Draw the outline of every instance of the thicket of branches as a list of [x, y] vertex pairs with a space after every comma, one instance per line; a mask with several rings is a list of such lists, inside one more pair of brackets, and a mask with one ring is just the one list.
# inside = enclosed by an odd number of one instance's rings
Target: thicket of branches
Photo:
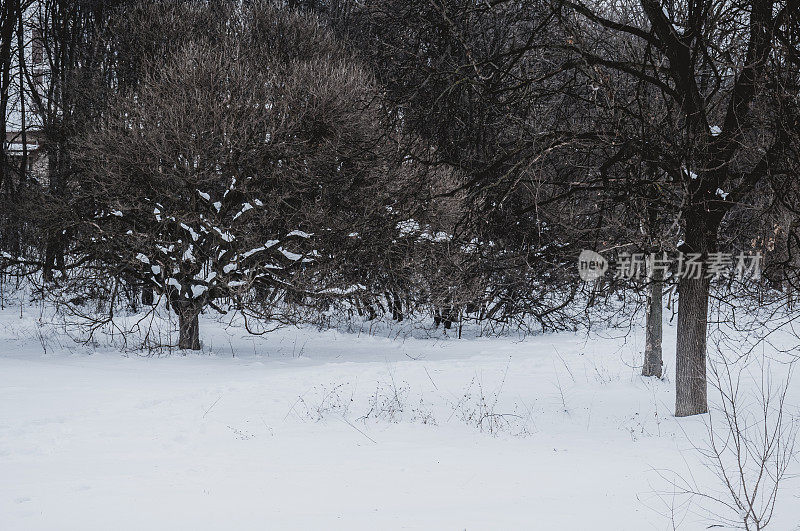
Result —
[[[4, 273], [40, 279], [41, 292], [83, 315], [91, 305], [94, 323], [113, 318], [114, 311], [166, 302], [180, 317], [179, 347], [200, 348], [197, 316], [204, 311], [243, 313], [256, 333], [277, 323], [309, 320], [333, 311], [399, 320], [426, 315], [445, 328], [473, 321], [490, 330], [531, 327], [547, 330], [573, 329], [610, 306], [629, 316], [649, 300], [647, 375], [661, 375], [660, 328], [663, 290], [678, 296], [677, 414], [706, 412], [706, 340], [711, 296], [737, 304], [795, 299], [797, 279], [800, 105], [800, 25], [796, 3], [774, 0], [594, 3], [568, 0], [400, 0], [315, 2], [121, 0], [117, 1], [9, 0], [2, 9], [2, 126], [16, 105], [41, 134], [47, 169], [36, 173], [3, 142], [0, 239]], [[580, 281], [575, 260], [582, 249], [611, 252], [763, 253], [765, 274], [742, 287], [729, 278], [680, 278], [674, 272], [633, 282], [607, 275], [593, 284]], [[42, 51], [44, 69], [34, 69], [33, 47]]]

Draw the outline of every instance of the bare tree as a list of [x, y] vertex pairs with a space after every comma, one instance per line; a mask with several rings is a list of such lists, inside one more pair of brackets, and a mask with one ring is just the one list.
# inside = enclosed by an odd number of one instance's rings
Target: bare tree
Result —
[[[621, 139], [611, 161], [623, 161], [637, 155], [656, 166], [664, 176], [661, 199], [673, 201], [683, 240], [680, 250], [706, 257], [719, 250], [719, 230], [727, 214], [750, 194], [760, 181], [777, 178], [789, 179], [787, 159], [795, 133], [797, 62], [797, 48], [793, 37], [799, 9], [795, 3], [757, 0], [738, 5], [727, 2], [679, 3], [666, 9], [656, 2], [643, 0], [640, 5], [600, 6], [581, 2], [561, 1], [562, 19], [573, 28], [575, 39], [563, 47], [576, 54], [576, 61], [586, 66], [586, 76], [601, 90], [616, 91], [606, 73], [615, 72], [651, 89], [661, 103], [665, 118], [656, 134]], [[679, 279], [678, 333], [676, 379], [676, 415], [681, 416], [707, 412], [706, 344], [710, 283], [707, 274], [694, 279], [690, 274]], [[617, 35], [640, 45], [631, 47], [619, 46], [606, 36]]]
[[94, 263], [113, 277], [132, 278], [166, 296], [179, 317], [179, 348], [200, 349], [198, 317], [203, 309], [224, 298], [235, 309], [263, 319], [277, 318], [276, 303], [297, 303], [318, 293], [334, 296], [347, 290], [343, 276], [331, 270], [332, 247], [383, 209], [378, 207], [385, 194], [378, 193], [389, 175], [381, 156], [383, 143], [376, 97], [370, 78], [313, 18], [258, 3], [244, 12], [230, 10], [219, 34], [200, 35], [163, 59], [146, 63], [135, 88], [112, 98], [99, 123], [86, 132], [76, 152], [81, 183], [73, 191], [80, 217], [65, 220], [76, 227], [76, 245], [68, 251], [74, 262]]

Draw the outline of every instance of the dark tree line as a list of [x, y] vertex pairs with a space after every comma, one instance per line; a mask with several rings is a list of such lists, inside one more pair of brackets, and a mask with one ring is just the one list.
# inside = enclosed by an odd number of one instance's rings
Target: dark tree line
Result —
[[[335, 310], [370, 318], [427, 315], [446, 329], [473, 321], [490, 330], [536, 326], [543, 330], [573, 329], [615, 309], [629, 315], [646, 302], [647, 338], [643, 375], [661, 377], [661, 324], [664, 289], [678, 296], [677, 415], [706, 412], [706, 340], [711, 295], [760, 301], [766, 292], [791, 294], [797, 285], [798, 134], [800, 130], [800, 64], [798, 4], [774, 0], [598, 3], [563, 0], [417, 0], [264, 2], [133, 0], [103, 1], [5, 1], [0, 22], [3, 127], [15, 85], [37, 120], [48, 167], [42, 176], [27, 175], [25, 163], [11, 161], [7, 140], [2, 153], [2, 248], [5, 272], [42, 279], [42, 289], [75, 308], [98, 303], [110, 318], [118, 304], [149, 305], [162, 298], [179, 316], [179, 347], [200, 348], [198, 315], [205, 310], [242, 312], [250, 323], [295, 322]], [[752, 288], [732, 290], [731, 281], [652, 275], [638, 282], [606, 276], [590, 284], [577, 277], [576, 258], [582, 249], [655, 253], [764, 252], [766, 273]], [[23, 50], [40, 48], [46, 68], [40, 73]]]

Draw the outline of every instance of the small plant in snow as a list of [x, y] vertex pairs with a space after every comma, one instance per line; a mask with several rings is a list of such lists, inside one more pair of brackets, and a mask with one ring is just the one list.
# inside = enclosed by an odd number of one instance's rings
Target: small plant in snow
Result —
[[317, 422], [321, 421], [330, 416], [337, 416], [343, 418], [348, 417], [353, 398], [352, 390], [349, 396], [345, 393], [346, 389], [346, 384], [339, 384], [329, 388], [323, 385], [312, 388], [310, 397], [300, 396], [287, 414], [295, 413], [301, 418], [305, 418]]
[[418, 405], [412, 409], [412, 416], [411, 421], [427, 425], [437, 426], [438, 424], [432, 412], [428, 409], [424, 399], [420, 398]]
[[458, 415], [460, 419], [467, 424], [475, 427], [480, 431], [495, 435], [505, 432], [518, 436], [529, 435], [529, 431], [525, 417], [517, 413], [516, 404], [513, 412], [500, 412], [497, 407], [505, 378], [505, 374], [498, 390], [488, 395], [484, 392], [483, 385], [477, 378], [473, 378], [463, 395], [456, 405], [453, 412]]
[[393, 377], [390, 383], [383, 383], [379, 382], [374, 392], [370, 397], [370, 409], [359, 419], [365, 421], [371, 418], [396, 423], [401, 422], [404, 417], [404, 413], [408, 408], [408, 396], [411, 388], [405, 382], [398, 386]]

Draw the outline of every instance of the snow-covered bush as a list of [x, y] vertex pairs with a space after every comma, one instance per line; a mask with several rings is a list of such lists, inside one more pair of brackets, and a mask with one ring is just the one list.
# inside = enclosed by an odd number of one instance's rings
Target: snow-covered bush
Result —
[[[348, 235], [367, 226], [382, 227], [369, 219], [386, 210], [370, 206], [383, 200], [378, 190], [387, 177], [382, 165], [378, 109], [371, 79], [314, 18], [257, 3], [231, 15], [227, 25], [194, 37], [171, 53], [146, 60], [138, 87], [113, 97], [97, 126], [83, 137], [78, 151], [81, 179], [77, 225], [77, 255], [94, 264], [99, 275], [118, 278], [165, 296], [179, 317], [179, 348], [200, 349], [198, 314], [208, 307], [225, 310], [220, 304], [261, 320], [291, 320], [285, 307], [322, 295], [330, 297], [356, 290], [335, 269], [346, 261]], [[369, 240], [349, 246], [376, 244]]]

